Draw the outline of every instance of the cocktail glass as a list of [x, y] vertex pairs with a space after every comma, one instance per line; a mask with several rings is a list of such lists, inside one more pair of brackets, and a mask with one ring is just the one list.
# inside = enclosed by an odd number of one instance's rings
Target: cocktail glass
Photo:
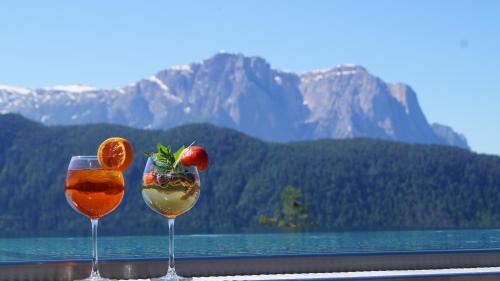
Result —
[[97, 281], [110, 280], [100, 276], [98, 268], [97, 239], [97, 235], [98, 219], [113, 211], [120, 203], [124, 194], [124, 180], [121, 172], [102, 168], [96, 156], [73, 156], [69, 164], [65, 184], [65, 195], [68, 202], [73, 209], [86, 216], [91, 220], [92, 230], [92, 267], [90, 277], [83, 280], [88, 281]]
[[194, 206], [198, 199], [200, 194], [200, 180], [197, 168], [194, 166], [188, 167], [184, 167], [182, 171], [178, 171], [163, 173], [155, 173], [153, 160], [148, 158], [144, 171], [143, 177], [142, 194], [144, 200], [150, 208], [168, 219], [169, 233], [169, 258], [167, 274], [164, 276], [153, 280], [157, 281], [186, 280], [190, 280], [191, 278], [182, 277], [177, 275], [175, 270], [174, 255], [174, 222], [176, 217], [186, 212]]

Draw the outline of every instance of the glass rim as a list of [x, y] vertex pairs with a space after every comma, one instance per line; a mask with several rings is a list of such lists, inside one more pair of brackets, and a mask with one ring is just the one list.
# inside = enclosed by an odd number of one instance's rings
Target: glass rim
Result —
[[[74, 155], [76, 156], [71, 156], [71, 158], [82, 159], [84, 160], [89, 159], [98, 159], [98, 156], [96, 155]], [[101, 156], [101, 158], [114, 158], [111, 156]]]
[[83, 159], [90, 158], [97, 158], [97, 155], [74, 155], [76, 156], [72, 156], [72, 158], [79, 158]]

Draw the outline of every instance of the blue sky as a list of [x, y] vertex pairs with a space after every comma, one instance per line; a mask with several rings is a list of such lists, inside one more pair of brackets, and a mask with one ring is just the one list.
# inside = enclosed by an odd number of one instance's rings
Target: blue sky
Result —
[[126, 85], [173, 65], [199, 61], [209, 57], [220, 50], [262, 56], [274, 67], [298, 72], [331, 67], [341, 63], [354, 63], [364, 66], [372, 73], [389, 82], [404, 82], [412, 86], [429, 121], [450, 125], [456, 130], [465, 134], [474, 151], [500, 155], [500, 16], [500, 1], [355, 1], [277, 1], [148, 1], [38, 1], [9, 0], [0, 2], [0, 84], [30, 87], [40, 87], [65, 84], [86, 84], [99, 87], [114, 87]]

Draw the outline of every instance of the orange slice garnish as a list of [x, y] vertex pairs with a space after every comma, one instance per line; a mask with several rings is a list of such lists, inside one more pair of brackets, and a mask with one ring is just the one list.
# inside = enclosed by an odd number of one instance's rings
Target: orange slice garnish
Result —
[[97, 154], [98, 160], [102, 167], [106, 169], [110, 169], [119, 171], [123, 171], [128, 168], [132, 161], [133, 156], [133, 152], [132, 147], [126, 139], [117, 137], [113, 137], [105, 140], [99, 146]]

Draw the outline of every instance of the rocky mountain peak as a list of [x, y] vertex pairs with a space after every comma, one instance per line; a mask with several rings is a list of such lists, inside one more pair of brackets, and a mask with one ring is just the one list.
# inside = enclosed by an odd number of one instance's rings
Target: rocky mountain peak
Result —
[[49, 124], [74, 124], [104, 122], [121, 124], [144, 128], [168, 128], [188, 123], [205, 122], [236, 129], [265, 140], [276, 141], [286, 141], [307, 139], [369, 137], [411, 142], [449, 144], [467, 148], [466, 140], [450, 128], [439, 125], [430, 126], [419, 105], [416, 94], [409, 86], [399, 83], [388, 83], [369, 73], [362, 65], [342, 64], [329, 69], [308, 72], [300, 74], [274, 69], [265, 59], [255, 56], [221, 52], [201, 62], [174, 66], [127, 86], [116, 89], [98, 89], [83, 85], [56, 86], [37, 90], [8, 86], [0, 86], [0, 113], [20, 113], [32, 119]]

